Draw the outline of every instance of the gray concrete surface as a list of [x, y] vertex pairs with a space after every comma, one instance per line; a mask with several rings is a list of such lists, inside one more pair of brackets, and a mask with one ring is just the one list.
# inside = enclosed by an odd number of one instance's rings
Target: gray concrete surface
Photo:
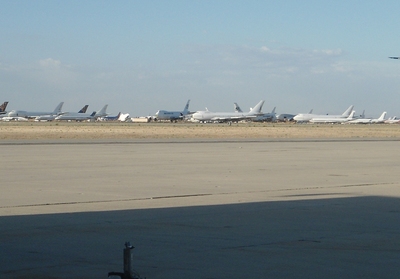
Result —
[[398, 278], [400, 271], [400, 146], [398, 141], [337, 141], [276, 141], [196, 142], [192, 141], [77, 144], [0, 144], [1, 159], [0, 210], [0, 278], [106, 278], [109, 271], [122, 271], [122, 251], [125, 240], [134, 244], [135, 268], [140, 275], [149, 279], [162, 278]]

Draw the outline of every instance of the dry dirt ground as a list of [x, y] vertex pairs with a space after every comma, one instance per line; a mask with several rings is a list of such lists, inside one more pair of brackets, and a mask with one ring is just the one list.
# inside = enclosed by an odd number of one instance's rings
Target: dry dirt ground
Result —
[[300, 124], [272, 123], [241, 123], [229, 125], [225, 124], [169, 123], [106, 123], [102, 122], [94, 123], [71, 123], [51, 122], [47, 123], [27, 122], [4, 122], [0, 124], [0, 141], [29, 140], [99, 140], [118, 139], [122, 140], [145, 139], [282, 139], [286, 138], [299, 139], [355, 139], [359, 138], [366, 139], [370, 138], [389, 139], [400, 139], [400, 125], [394, 124], [359, 125], [332, 125], [328, 124], [322, 125]]

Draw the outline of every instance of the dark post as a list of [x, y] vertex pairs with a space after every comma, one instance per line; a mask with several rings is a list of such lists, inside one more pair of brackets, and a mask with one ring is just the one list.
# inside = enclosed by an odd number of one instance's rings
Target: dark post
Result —
[[133, 251], [134, 247], [129, 243], [131, 242], [125, 242], [125, 247], [123, 251], [123, 264], [124, 264], [123, 268], [123, 272], [110, 272], [108, 273], [108, 277], [114, 276], [118, 276], [122, 279], [141, 279], [138, 274], [134, 271], [133, 266]]
[[125, 247], [123, 252], [124, 266], [124, 272], [125, 278], [134, 278], [133, 263], [133, 251], [134, 247], [128, 242], [125, 242]]

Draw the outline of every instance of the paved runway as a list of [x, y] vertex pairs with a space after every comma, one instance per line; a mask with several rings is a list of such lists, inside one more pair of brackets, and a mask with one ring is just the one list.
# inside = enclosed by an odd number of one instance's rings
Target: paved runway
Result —
[[400, 146], [398, 141], [306, 141], [220, 141], [145, 142], [33, 144], [0, 144], [0, 151], [2, 155], [0, 210], [0, 278], [106, 278], [109, 271], [122, 271], [122, 251], [125, 240], [134, 244], [135, 268], [140, 275], [149, 279], [164, 278], [397, 278], [400, 273]]

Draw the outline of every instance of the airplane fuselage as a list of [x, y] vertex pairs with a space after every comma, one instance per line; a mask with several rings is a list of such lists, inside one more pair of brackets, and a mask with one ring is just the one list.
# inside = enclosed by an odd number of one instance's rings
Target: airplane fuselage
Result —
[[157, 110], [156, 116], [157, 120], [178, 120], [183, 118], [183, 113], [179, 111], [173, 111], [159, 110], [158, 112]]
[[222, 121], [220, 122], [227, 121], [238, 121], [246, 118], [248, 115], [247, 113], [229, 112], [216, 112], [202, 111], [198, 111], [192, 115], [192, 119], [195, 120], [204, 122], [209, 121]]
[[55, 120], [60, 120], [77, 121], [82, 121], [87, 120], [94, 119], [94, 115], [87, 114], [81, 113], [67, 113], [60, 115], [55, 118]]
[[54, 112], [33, 112], [17, 110], [13, 110], [8, 113], [9, 118], [10, 117], [18, 117], [31, 118], [35, 118], [39, 116], [46, 115], [50, 115]]
[[334, 119], [347, 118], [347, 116], [339, 115], [326, 115], [308, 114], [299, 114], [295, 116], [292, 119], [298, 122], [307, 122], [311, 120], [312, 119]]

